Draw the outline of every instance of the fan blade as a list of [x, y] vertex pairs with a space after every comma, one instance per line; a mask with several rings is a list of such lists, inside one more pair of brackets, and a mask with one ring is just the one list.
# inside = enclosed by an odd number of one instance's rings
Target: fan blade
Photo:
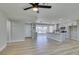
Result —
[[40, 3], [30, 3], [28, 4], [34, 5], [38, 5]]
[[26, 10], [33, 8], [31, 7], [29, 7], [27, 8], [23, 9]]
[[39, 8], [51, 8], [51, 6], [42, 5], [38, 5]]
[[38, 5], [40, 3], [35, 3], [35, 5]]
[[34, 7], [37, 7], [39, 3], [28, 3], [30, 4]]
[[35, 4], [32, 3], [28, 3], [31, 4], [33, 6]]

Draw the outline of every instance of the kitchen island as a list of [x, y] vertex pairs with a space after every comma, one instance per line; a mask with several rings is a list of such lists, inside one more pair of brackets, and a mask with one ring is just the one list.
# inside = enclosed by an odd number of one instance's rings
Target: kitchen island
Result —
[[58, 32], [56, 33], [48, 33], [47, 36], [48, 39], [52, 39], [57, 41], [62, 42], [65, 40], [66, 40], [66, 33], [62, 33]]

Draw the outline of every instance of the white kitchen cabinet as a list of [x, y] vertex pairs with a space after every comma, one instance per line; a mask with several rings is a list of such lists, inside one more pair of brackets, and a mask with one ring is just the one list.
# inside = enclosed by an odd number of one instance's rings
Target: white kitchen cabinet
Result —
[[66, 40], [66, 33], [48, 33], [48, 35], [47, 35], [49, 39], [52, 39], [57, 41], [62, 42], [65, 40]]

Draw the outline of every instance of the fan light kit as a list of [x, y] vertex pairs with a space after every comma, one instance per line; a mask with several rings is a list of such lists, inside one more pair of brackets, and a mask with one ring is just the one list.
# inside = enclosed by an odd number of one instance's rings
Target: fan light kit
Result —
[[34, 6], [33, 11], [37, 12], [35, 11], [38, 11], [38, 9], [39, 8], [35, 7]]

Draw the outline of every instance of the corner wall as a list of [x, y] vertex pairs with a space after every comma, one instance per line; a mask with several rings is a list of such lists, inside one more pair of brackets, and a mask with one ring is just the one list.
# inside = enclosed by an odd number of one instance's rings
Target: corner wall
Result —
[[7, 43], [7, 30], [6, 21], [7, 19], [2, 15], [4, 14], [0, 13], [0, 51], [1, 51], [6, 47]]
[[77, 39], [79, 42], [79, 20], [77, 20]]

